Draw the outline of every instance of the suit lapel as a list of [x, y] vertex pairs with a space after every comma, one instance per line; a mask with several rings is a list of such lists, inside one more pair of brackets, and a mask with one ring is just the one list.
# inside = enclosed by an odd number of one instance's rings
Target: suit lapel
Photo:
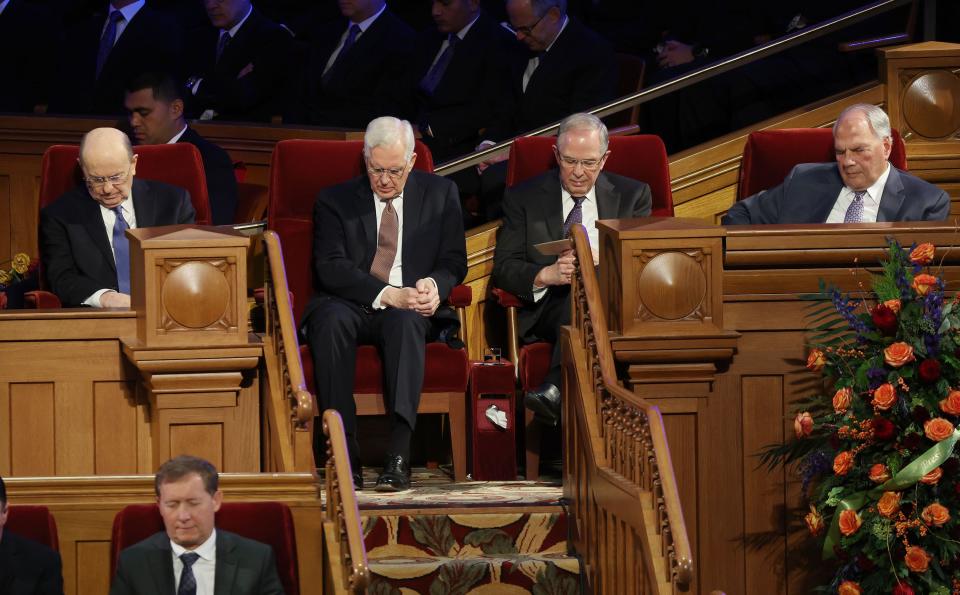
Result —
[[[800, 210], [797, 220], [792, 222], [805, 221], [822, 223], [826, 222], [843, 187], [843, 183], [835, 166], [828, 178], [811, 185], [809, 191], [811, 197], [823, 196], [823, 200], [813, 201], [809, 204], [797, 205]], [[808, 208], [814, 208], [813, 213], [808, 215], [804, 210]]]
[[884, 186], [880, 202], [877, 219], [878, 222], [897, 221], [901, 219], [900, 215], [905, 201], [905, 194], [901, 178], [897, 169], [890, 164], [890, 172]]
[[227, 534], [221, 531], [217, 531], [217, 546], [215, 572], [214, 595], [231, 595], [234, 590], [238, 564], [234, 551], [235, 544], [232, 538]]
[[619, 212], [620, 200], [620, 193], [606, 177], [602, 172], [599, 176], [595, 185], [596, 191], [595, 193], [597, 202], [598, 212], [598, 219], [614, 219], [627, 217], [630, 216]]
[[172, 556], [172, 551], [170, 547], [169, 539], [165, 532], [160, 532], [150, 538], [155, 549], [150, 552], [148, 566], [150, 567], [148, 571], [154, 582], [157, 594], [171, 593], [175, 592], [174, 576]]
[[563, 239], [562, 235], [563, 227], [563, 208], [561, 188], [557, 172], [551, 171], [547, 177], [542, 188], [543, 197], [539, 202], [544, 210], [543, 217], [546, 222], [548, 231], [550, 235], [550, 240], [556, 240]]
[[132, 192], [133, 196], [133, 204], [135, 212], [137, 227], [149, 227], [155, 225], [157, 220], [156, 206], [153, 201], [149, 200], [148, 184], [135, 178], [133, 182]]
[[[401, 263], [413, 261], [411, 253], [417, 246], [417, 237], [421, 212], [424, 200], [424, 191], [417, 182], [412, 171], [404, 187], [403, 200], [403, 228], [402, 232], [403, 246], [401, 256]], [[409, 270], [408, 266], [403, 270]]]
[[357, 187], [355, 205], [365, 236], [365, 248], [363, 264], [372, 263], [377, 247], [378, 230], [377, 226], [373, 192], [366, 180], [365, 175], [358, 180]]
[[110, 245], [100, 208], [99, 203], [90, 196], [85, 189], [80, 189], [81, 195], [78, 199], [77, 205], [80, 212], [80, 217], [87, 232], [93, 240], [103, 257], [115, 271], [116, 269], [114, 255]]

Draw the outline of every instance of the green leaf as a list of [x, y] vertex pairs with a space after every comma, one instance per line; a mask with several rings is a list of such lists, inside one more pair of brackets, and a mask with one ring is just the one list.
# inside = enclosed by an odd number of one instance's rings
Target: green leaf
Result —
[[467, 534], [464, 539], [465, 544], [478, 547], [486, 554], [494, 555], [505, 554], [514, 554], [518, 553], [515, 544], [509, 535], [501, 529], [478, 529]]
[[449, 517], [445, 515], [418, 515], [410, 518], [410, 525], [414, 538], [417, 542], [426, 546], [436, 555], [445, 556], [449, 554], [455, 542], [452, 533]]
[[489, 565], [480, 560], [472, 560], [468, 562], [460, 560], [453, 560], [441, 566], [437, 576], [431, 584], [429, 589], [430, 595], [464, 595], [483, 579]]

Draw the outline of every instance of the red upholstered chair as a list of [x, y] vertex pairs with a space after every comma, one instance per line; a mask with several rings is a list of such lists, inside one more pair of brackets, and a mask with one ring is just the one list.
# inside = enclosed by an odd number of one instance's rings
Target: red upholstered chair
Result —
[[[835, 158], [832, 129], [828, 128], [777, 129], [753, 131], [748, 137], [744, 148], [740, 169], [737, 200], [739, 200], [781, 184], [794, 166], [803, 163], [833, 162]], [[897, 130], [892, 130], [893, 144], [889, 161], [896, 167], [903, 170], [907, 169], [906, 151], [903, 140]]]
[[[364, 170], [361, 141], [286, 140], [277, 143], [272, 158], [268, 213], [268, 228], [277, 232], [284, 247], [284, 260], [289, 289], [292, 294], [295, 320], [299, 324], [304, 308], [312, 293], [313, 207], [318, 193], [323, 189], [359, 176]], [[455, 477], [460, 481], [466, 477], [466, 421], [465, 394], [467, 383], [468, 362], [465, 349], [450, 349], [445, 343], [431, 343], [427, 345], [425, 374], [419, 413], [447, 413], [449, 417]], [[382, 415], [387, 412], [383, 401], [382, 362], [374, 346], [361, 346], [358, 350], [354, 381], [357, 415]], [[463, 309], [471, 303], [472, 295], [469, 286], [456, 286], [447, 302], [458, 309], [463, 322]], [[415, 169], [429, 172], [433, 171], [433, 160], [428, 148], [417, 140]], [[312, 361], [308, 346], [301, 346], [301, 358], [310, 390], [314, 393]]]
[[[629, 136], [610, 136], [608, 148], [612, 152], [604, 167], [606, 171], [643, 181], [650, 185], [653, 202], [651, 216], [673, 216], [673, 208], [668, 159], [662, 139], [654, 135], [633, 135]], [[500, 305], [507, 309], [510, 341], [508, 349], [515, 366], [521, 391], [525, 392], [542, 384], [550, 366], [553, 346], [548, 343], [535, 343], [522, 346], [518, 345], [516, 309], [524, 305], [518, 298], [500, 289], [493, 289]], [[556, 137], [525, 137], [515, 139], [510, 152], [506, 182], [508, 188], [556, 167], [556, 162], [552, 147], [556, 144]], [[532, 419], [532, 414], [528, 411], [526, 415], [526, 479], [537, 479], [539, 464], [539, 427]]]
[[[224, 502], [216, 515], [216, 527], [272, 546], [279, 577], [287, 595], [299, 595], [299, 575], [294, 525], [291, 512], [287, 505], [279, 502]], [[111, 577], [114, 576], [120, 553], [124, 549], [164, 529], [162, 518], [156, 504], [137, 504], [124, 507], [114, 518], [111, 537], [110, 567]]]
[[59, 551], [59, 544], [57, 528], [55, 519], [46, 506], [34, 505], [9, 505], [8, 510], [8, 517], [4, 528], [20, 536], [42, 544], [56, 551]]

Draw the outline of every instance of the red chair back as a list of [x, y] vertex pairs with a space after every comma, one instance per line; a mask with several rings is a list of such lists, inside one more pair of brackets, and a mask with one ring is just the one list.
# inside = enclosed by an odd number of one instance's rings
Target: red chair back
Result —
[[[779, 185], [796, 165], [804, 163], [834, 162], [835, 156], [832, 128], [797, 128], [795, 129], [778, 129], [754, 131], [748, 136], [741, 161], [738, 190], [738, 200]], [[898, 131], [892, 130], [893, 144], [889, 160], [896, 167], [902, 170], [907, 170], [906, 150], [903, 140]]]
[[[313, 290], [311, 264], [313, 252], [313, 207], [319, 191], [359, 176], [364, 170], [361, 141], [301, 140], [283, 140], [276, 144], [272, 155], [267, 228], [278, 232], [283, 248], [289, 289], [294, 295], [294, 308], [295, 320], [299, 321], [307, 301]], [[427, 146], [416, 140], [415, 151], [417, 158], [413, 168], [431, 173], [434, 166], [432, 156]]]
[[59, 550], [58, 532], [55, 519], [46, 506], [36, 505], [9, 505], [7, 519], [4, 529], [30, 540], [44, 545], [56, 551]]
[[[294, 525], [289, 506], [278, 502], [239, 502], [235, 503], [223, 503], [216, 515], [216, 527], [272, 546], [279, 577], [286, 593], [290, 595], [299, 595], [299, 577]], [[163, 521], [156, 504], [137, 504], [124, 507], [116, 516], [112, 527], [110, 561], [111, 578], [115, 573], [121, 550], [164, 530]]]
[[[134, 147], [134, 151], [138, 156], [136, 176], [145, 179], [163, 182], [182, 187], [189, 191], [196, 214], [196, 224], [211, 225], [211, 213], [202, 159], [196, 147], [189, 143], [175, 143], [164, 145], [147, 145]], [[45, 152], [42, 159], [39, 205], [42, 209], [68, 190], [82, 183], [82, 173], [78, 163], [79, 147], [74, 145], [52, 145]]]
[[[651, 216], [673, 216], [673, 207], [668, 158], [662, 140], [654, 135], [610, 136], [609, 141], [610, 155], [603, 170], [648, 183], [651, 189], [653, 202]], [[506, 185], [510, 187], [556, 167], [556, 160], [552, 148], [556, 142], [556, 137], [521, 137], [514, 140], [509, 157]]]

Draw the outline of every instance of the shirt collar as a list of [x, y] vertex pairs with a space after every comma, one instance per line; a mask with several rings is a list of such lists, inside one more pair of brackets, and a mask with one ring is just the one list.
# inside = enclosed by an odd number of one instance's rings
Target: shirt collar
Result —
[[0, 0], [0, 14], [2, 14], [7, 6], [9, 2], [9, 0]]
[[[132, 186], [130, 192], [128, 195], [119, 205], [124, 213], [128, 215], [132, 212], [133, 206], [132, 198], [133, 196], [133, 189]], [[97, 204], [103, 212], [115, 213], [112, 208], [108, 208], [99, 203]]]
[[185, 123], [183, 128], [166, 143], [171, 144], [177, 143], [180, 139], [185, 133], [188, 127]]
[[462, 41], [466, 36], [471, 28], [478, 19], [480, 15], [479, 12], [477, 16], [472, 20], [464, 27], [456, 33], [456, 36]]
[[[376, 204], [384, 204], [384, 199], [378, 195], [374, 190], [372, 193], [374, 197]], [[402, 190], [393, 200], [395, 201], [399, 200], [402, 201], [404, 194]]]
[[174, 556], [179, 558], [182, 554], [191, 551], [198, 554], [200, 558], [206, 561], [216, 561], [216, 529], [214, 529], [208, 539], [199, 546], [192, 550], [188, 550], [171, 540], [170, 543]]
[[[891, 166], [887, 161], [886, 169], [871, 186], [867, 188], [867, 194], [870, 200], [874, 203], [879, 204], [887, 180], [890, 174]], [[855, 192], [848, 187], [846, 188], [851, 194]]]
[[[384, 4], [382, 8], [376, 13], [370, 17], [358, 23], [356, 23], [359, 27], [361, 33], [365, 32], [372, 24], [386, 9], [386, 4]], [[354, 24], [351, 21], [350, 25]]]
[[565, 14], [563, 18], [564, 19], [560, 29], [556, 36], [546, 48], [543, 52], [549, 52], [550, 50], [562, 34], [569, 22], [569, 19]]
[[[252, 3], [245, 16], [235, 25], [225, 32], [230, 35], [231, 38], [235, 37], [237, 33], [242, 26], [252, 13], [253, 8]], [[221, 28], [221, 37], [224, 32]]]
[[115, 8], [112, 3], [109, 5], [108, 16], [112, 13], [118, 11], [123, 15], [123, 18], [128, 24], [145, 4], [145, 0], [139, 0], [119, 9]]
[[[584, 196], [586, 202], [596, 202], [596, 197], [595, 184]], [[573, 202], [573, 196], [561, 185], [561, 193], [563, 201], [569, 201]]]

